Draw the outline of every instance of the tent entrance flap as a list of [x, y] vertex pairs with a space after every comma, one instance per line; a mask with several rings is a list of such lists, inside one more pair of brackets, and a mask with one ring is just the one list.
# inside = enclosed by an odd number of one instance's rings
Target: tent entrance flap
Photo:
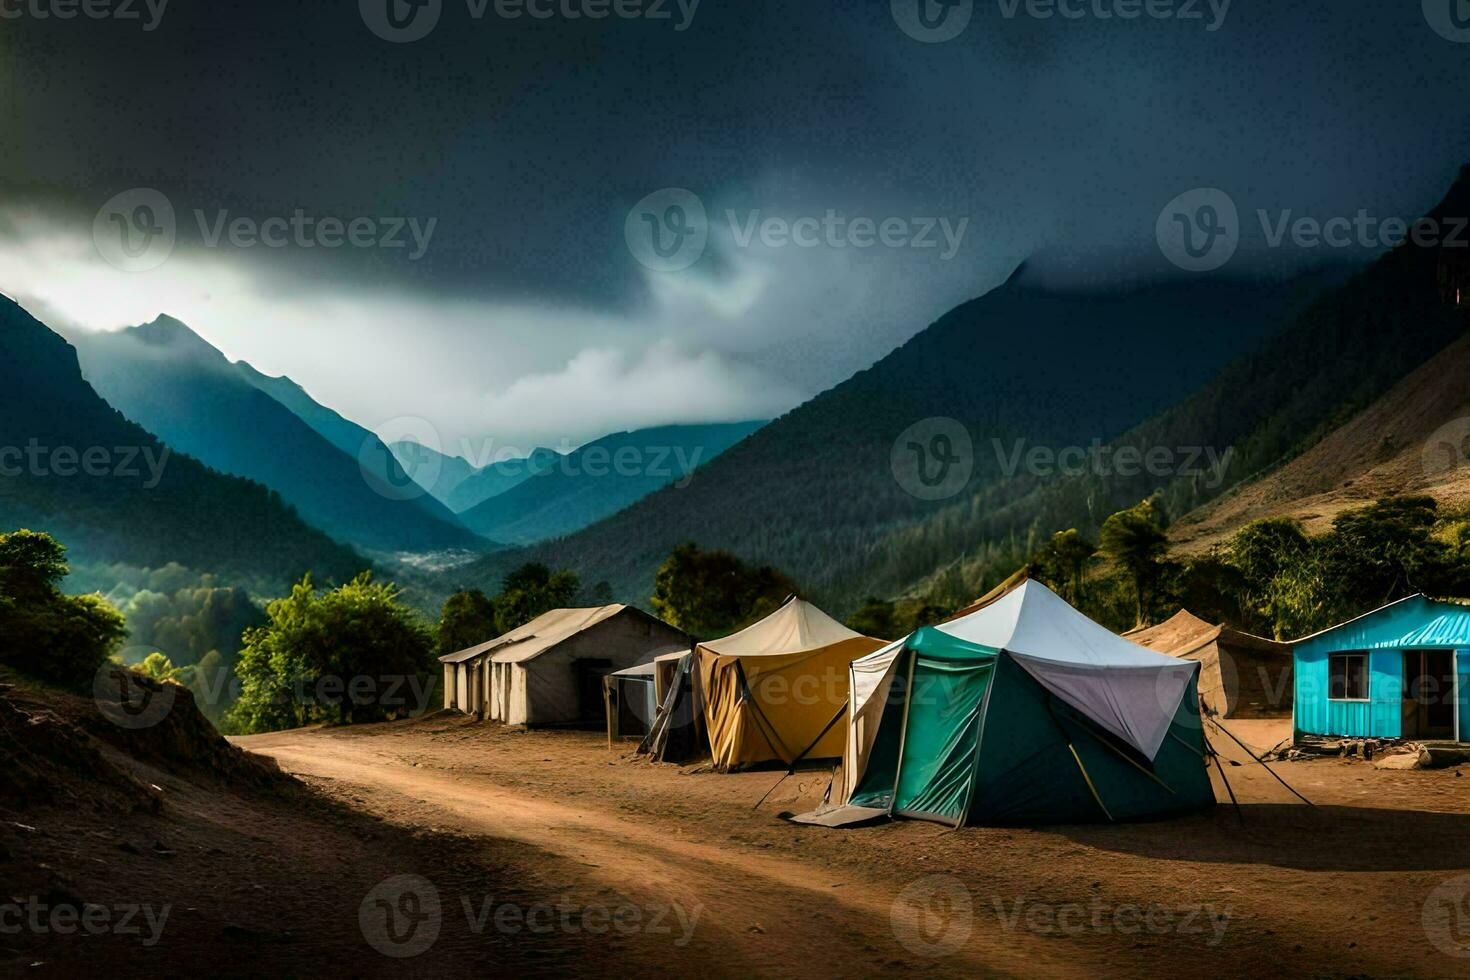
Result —
[[985, 697], [994, 673], [994, 659], [961, 661], [936, 659], [914, 654], [913, 679], [908, 694], [912, 710], [908, 713], [892, 810], [903, 816], [931, 817], [957, 823], [963, 820], [971, 794]]

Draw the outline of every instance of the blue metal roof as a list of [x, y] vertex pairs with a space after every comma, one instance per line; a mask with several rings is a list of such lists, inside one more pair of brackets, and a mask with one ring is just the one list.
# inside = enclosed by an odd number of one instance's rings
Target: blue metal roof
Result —
[[1294, 642], [1293, 649], [1298, 654], [1351, 650], [1429, 648], [1470, 648], [1470, 607], [1456, 602], [1431, 599], [1421, 594], [1411, 596]]

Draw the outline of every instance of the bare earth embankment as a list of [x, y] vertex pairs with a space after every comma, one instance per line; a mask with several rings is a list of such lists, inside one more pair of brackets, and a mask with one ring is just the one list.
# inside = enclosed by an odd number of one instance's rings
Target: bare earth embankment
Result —
[[1299, 456], [1275, 470], [1180, 519], [1170, 530], [1176, 546], [1185, 553], [1201, 552], [1224, 541], [1243, 524], [1262, 518], [1287, 517], [1301, 521], [1313, 535], [1329, 529], [1333, 519], [1343, 512], [1394, 495], [1420, 493], [1432, 496], [1448, 509], [1470, 505], [1470, 393], [1464, 381], [1470, 374], [1470, 336], [1456, 341], [1398, 383], [1375, 402]]

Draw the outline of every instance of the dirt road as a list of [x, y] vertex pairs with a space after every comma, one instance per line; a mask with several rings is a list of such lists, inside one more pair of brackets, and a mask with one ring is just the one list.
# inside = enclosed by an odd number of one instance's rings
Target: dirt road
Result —
[[[532, 952], [557, 973], [658, 970], [709, 976], [867, 975], [918, 970], [931, 974], [1142, 975], [1201, 970], [1224, 976], [1289, 970], [1320, 975], [1461, 973], [1470, 961], [1454, 957], [1459, 934], [1423, 919], [1431, 893], [1470, 869], [1470, 788], [1455, 772], [1387, 772], [1336, 760], [1284, 766], [1283, 774], [1320, 806], [1307, 808], [1252, 764], [1229, 768], [1245, 822], [1229, 807], [1171, 822], [1039, 829], [946, 828], [911, 821], [840, 831], [791, 825], [776, 815], [814, 805], [827, 786], [827, 771], [800, 772], [754, 808], [781, 773], [707, 774], [648, 764], [588, 733], [519, 732], [443, 715], [412, 722], [355, 729], [293, 731], [236, 740], [336, 799], [394, 826], [469, 838], [468, 860], [485, 869], [485, 880], [516, 883], [515, 895], [481, 894], [472, 867], [422, 875], [408, 890], [431, 891], [439, 909], [435, 943], [467, 948], [490, 940]], [[392, 908], [421, 908], [423, 895], [402, 896], [401, 869], [381, 867]], [[1247, 731], [1254, 745], [1273, 740], [1271, 731]]]

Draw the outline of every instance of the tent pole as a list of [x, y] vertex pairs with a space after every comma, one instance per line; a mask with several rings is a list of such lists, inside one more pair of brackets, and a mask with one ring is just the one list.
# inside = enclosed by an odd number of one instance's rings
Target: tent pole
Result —
[[1304, 802], [1311, 806], [1316, 806], [1292, 787], [1269, 766], [1263, 759], [1256, 756], [1249, 748], [1222, 725], [1212, 716], [1208, 720], [1244, 749], [1250, 757], [1260, 764], [1266, 771], [1291, 792]]
[[1210, 757], [1214, 762], [1228, 793], [1238, 819], [1243, 828], [1245, 824], [1243, 813], [1225, 774], [1217, 752], [1213, 748], [1206, 736], [1205, 740]]
[[848, 707], [845, 703], [838, 712], [824, 727], [814, 740], [793, 759], [788, 773], [794, 772], [794, 766], [812, 750], [830, 730], [848, 711]]
[[611, 694], [607, 678], [603, 678], [604, 702], [605, 715], [607, 719], [607, 727], [608, 747], [610, 751], [613, 746], [613, 716], [611, 706]]
[[906, 678], [904, 709], [902, 713], [899, 744], [895, 770], [894, 784], [890, 802], [889, 813], [890, 817], [895, 810], [903, 765], [903, 760], [910, 706], [913, 692], [913, 677], [918, 653], [912, 651], [908, 651], [910, 658]]
[[1073, 744], [1069, 741], [1067, 745], [1077, 764], [1086, 784], [1095, 800], [1104, 814], [1110, 822], [1115, 822], [1095, 787]]

